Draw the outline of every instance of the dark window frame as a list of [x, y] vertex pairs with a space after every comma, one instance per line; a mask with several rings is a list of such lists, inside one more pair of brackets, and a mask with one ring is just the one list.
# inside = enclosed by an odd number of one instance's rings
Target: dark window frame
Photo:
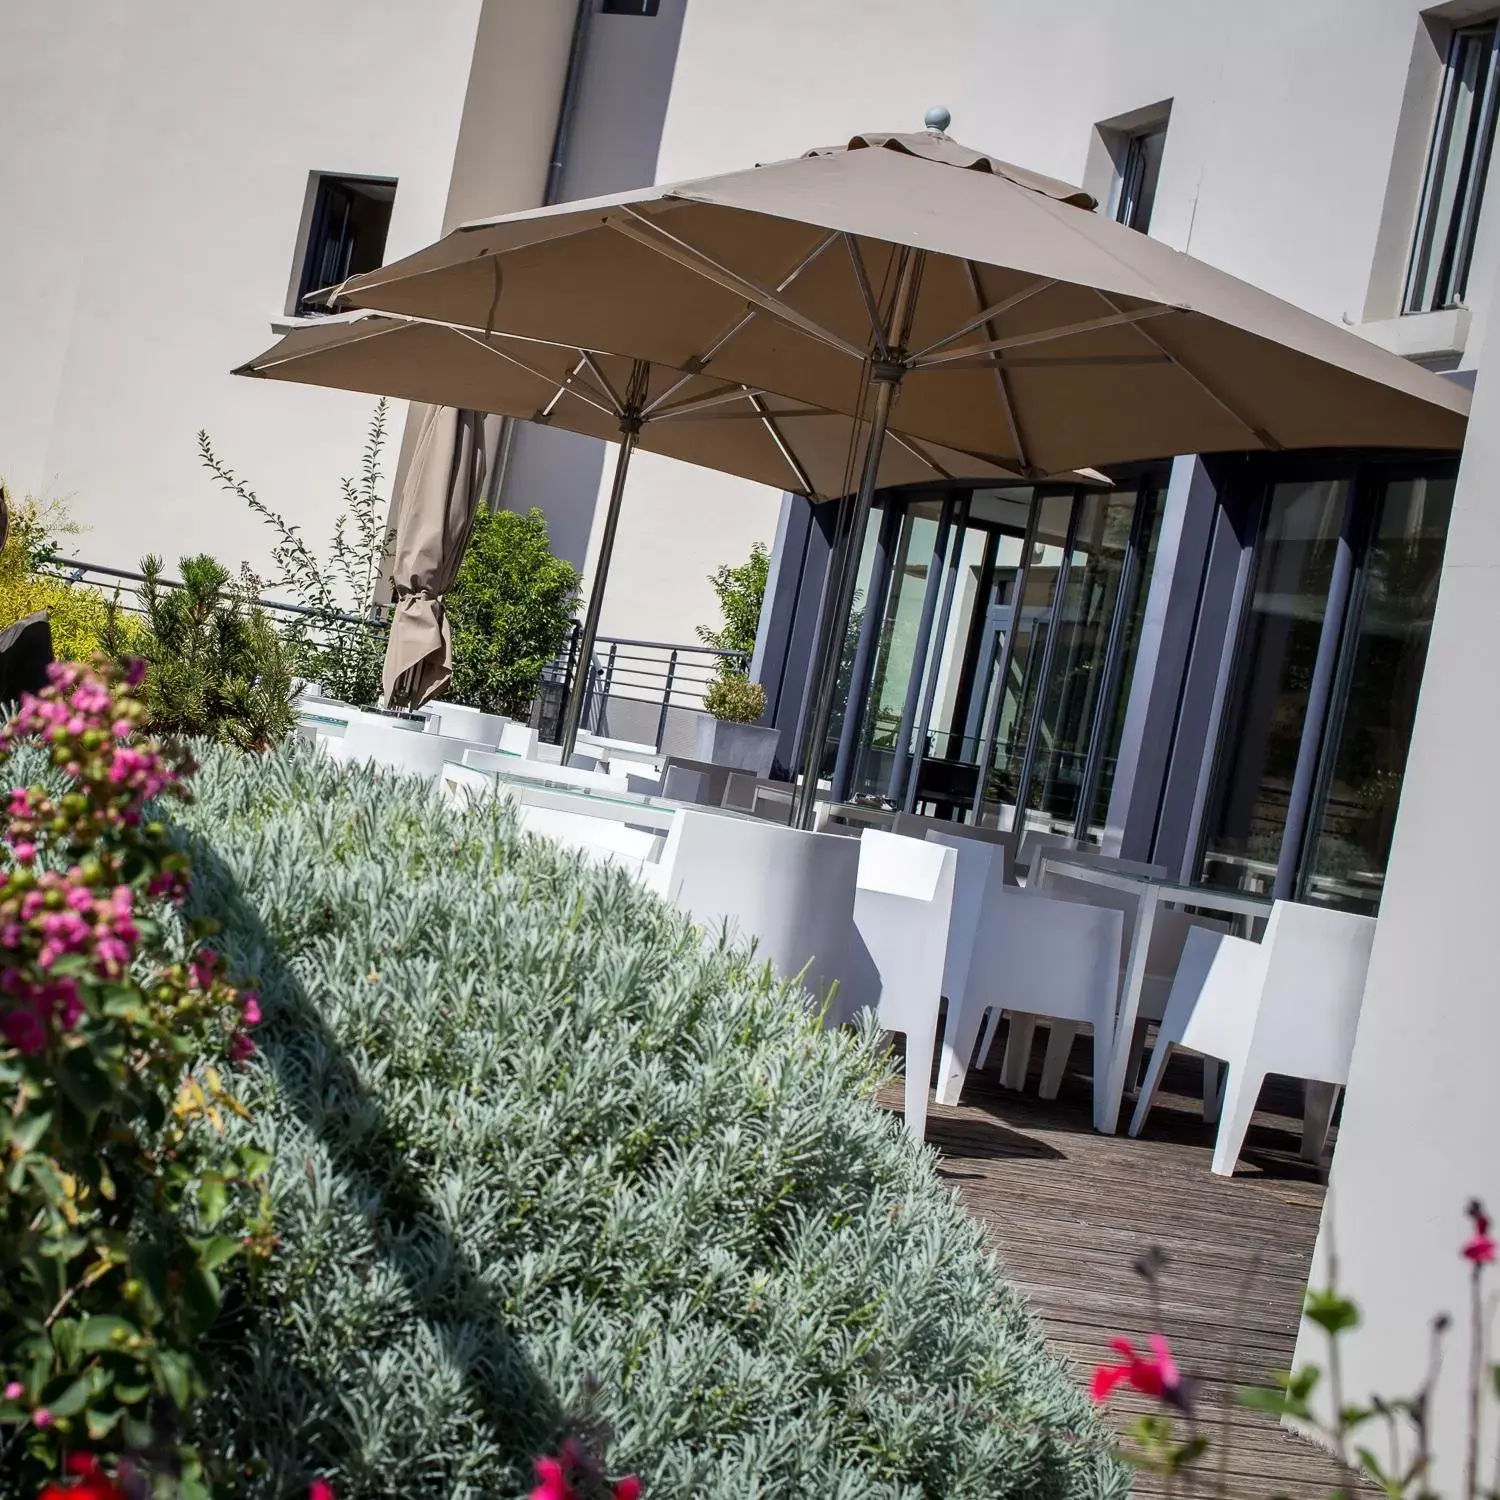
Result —
[[398, 180], [394, 178], [316, 172], [310, 185], [311, 201], [306, 230], [299, 246], [297, 288], [292, 310], [294, 316], [317, 316], [323, 309], [307, 305], [307, 297], [326, 287], [337, 284], [351, 275], [374, 269], [383, 263]]
[[[1127, 136], [1122, 145], [1114, 210], [1115, 220], [1142, 233], [1149, 233], [1169, 121], [1164, 120]], [[1158, 141], [1160, 145], [1153, 157], [1152, 146]]]

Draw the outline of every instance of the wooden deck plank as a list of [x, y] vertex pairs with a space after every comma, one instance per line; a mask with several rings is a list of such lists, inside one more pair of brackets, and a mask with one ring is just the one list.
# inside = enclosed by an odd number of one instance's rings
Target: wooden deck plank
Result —
[[[1082, 1072], [1068, 1075], [1058, 1102], [1046, 1104], [1034, 1097], [1039, 1052], [1024, 1095], [1000, 1089], [993, 1071], [971, 1075], [959, 1107], [931, 1106], [927, 1138], [939, 1155], [939, 1169], [983, 1228], [1015, 1284], [1029, 1296], [1053, 1346], [1084, 1382], [1117, 1334], [1141, 1344], [1157, 1325], [1147, 1287], [1132, 1265], [1152, 1245], [1168, 1257], [1159, 1287], [1161, 1318], [1182, 1367], [1198, 1384], [1204, 1423], [1216, 1436], [1228, 1424], [1230, 1492], [1239, 1500], [1327, 1496], [1339, 1483], [1339, 1469], [1328, 1453], [1283, 1431], [1272, 1419], [1228, 1402], [1233, 1387], [1260, 1382], [1291, 1363], [1304, 1284], [1321, 1213], [1323, 1189], [1318, 1170], [1300, 1160], [1294, 1091], [1268, 1089], [1233, 1180], [1210, 1174], [1213, 1128], [1204, 1125], [1195, 1100], [1196, 1072], [1184, 1058], [1168, 1068], [1167, 1087], [1142, 1140], [1097, 1135], [1090, 1126], [1089, 1081]], [[1149, 1407], [1139, 1398], [1126, 1398], [1105, 1409], [1121, 1429]], [[1153, 1477], [1141, 1475], [1135, 1489], [1141, 1496], [1161, 1493]]]

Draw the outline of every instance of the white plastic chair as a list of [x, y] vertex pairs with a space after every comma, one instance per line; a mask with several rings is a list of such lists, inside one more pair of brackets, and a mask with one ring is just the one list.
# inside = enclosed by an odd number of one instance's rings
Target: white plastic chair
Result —
[[1276, 1073], [1330, 1085], [1346, 1084], [1376, 924], [1374, 918], [1277, 900], [1260, 943], [1197, 928], [1189, 933], [1128, 1133], [1138, 1136], [1152, 1104], [1171, 1050], [1178, 1047], [1228, 1063], [1211, 1171], [1232, 1176], [1266, 1074]]
[[1024, 884], [1029, 880], [1033, 862], [1040, 851], [1049, 848], [1076, 850], [1080, 841], [1075, 837], [1059, 834], [1034, 826], [1028, 826], [1020, 834], [1015, 850], [1014, 863], [1018, 879]]
[[460, 756], [455, 756], [462, 764], [506, 778], [535, 781], [607, 792], [628, 792], [627, 778], [573, 767], [528, 760], [516, 755], [481, 751], [465, 745]]
[[[767, 822], [694, 809], [677, 810], [657, 866], [644, 872], [647, 883], [713, 933], [726, 925], [732, 934], [756, 940], [758, 956], [769, 960], [778, 976], [790, 979], [804, 973], [804, 983], [820, 998], [846, 974], [859, 863], [859, 844], [838, 837], [780, 827]], [[830, 1008], [830, 1024], [840, 1019]]]
[[342, 759], [348, 762], [367, 762], [435, 778], [440, 776], [446, 761], [461, 761], [463, 754], [470, 748], [467, 740], [427, 733], [414, 733], [410, 729], [361, 717], [350, 720], [342, 740], [331, 742], [339, 745]]
[[538, 732], [530, 726], [512, 720], [506, 722], [502, 727], [496, 748], [505, 753], [527, 759], [537, 759], [538, 741]]
[[847, 981], [848, 1002], [843, 1008], [845, 1015], [866, 1007], [874, 1008], [882, 1028], [906, 1036], [904, 1125], [917, 1142], [924, 1140], [944, 966], [953, 901], [956, 855], [950, 847], [872, 830], [863, 835], [858, 846], [858, 876]]
[[508, 717], [484, 712], [470, 706], [438, 701], [433, 701], [425, 705], [426, 711], [437, 719], [441, 727], [440, 732], [447, 736], [466, 739], [476, 746], [494, 747], [499, 745], [504, 728], [512, 722]]
[[1004, 851], [1005, 883], [1015, 884], [1015, 836], [1009, 831], [969, 824], [964, 824], [904, 811], [896, 813], [891, 832], [909, 837], [926, 839], [931, 834], [975, 840], [1001, 847]]
[[1164, 880], [1169, 872], [1165, 865], [1106, 855], [1096, 848], [1060, 848], [1049, 845], [1038, 848], [1032, 858], [1027, 884], [1045, 888], [1051, 875], [1067, 876], [1069, 866], [1087, 866], [1144, 879]]
[[[1028, 1030], [1038, 1017], [1090, 1025], [1094, 1030], [1095, 1088], [1104, 1087], [1110, 1053], [1123, 933], [1122, 913], [1109, 907], [1095, 907], [1007, 885], [1003, 846], [929, 831], [928, 840], [953, 847], [958, 860], [953, 911], [944, 980], [949, 1006], [939, 1074], [938, 1100], [944, 1103], [957, 1103], [986, 1011], [992, 1012], [980, 1061], [987, 1057], [1002, 1011], [1011, 1011], [1013, 1031]], [[1013, 1068], [1001, 1081], [1018, 1088]]]
[[528, 832], [549, 838], [602, 863], [612, 863], [638, 875], [660, 848], [661, 839], [652, 833], [614, 821], [556, 809], [523, 803], [518, 808], [519, 825]]

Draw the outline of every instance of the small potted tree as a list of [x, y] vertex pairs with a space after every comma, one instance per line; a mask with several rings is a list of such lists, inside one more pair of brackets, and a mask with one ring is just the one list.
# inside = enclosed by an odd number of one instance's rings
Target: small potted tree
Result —
[[770, 775], [779, 737], [778, 729], [756, 722], [765, 711], [766, 698], [764, 688], [743, 676], [725, 671], [716, 677], [705, 692], [703, 700], [706, 713], [699, 716], [695, 735], [694, 758], [717, 765], [728, 766], [765, 778]]

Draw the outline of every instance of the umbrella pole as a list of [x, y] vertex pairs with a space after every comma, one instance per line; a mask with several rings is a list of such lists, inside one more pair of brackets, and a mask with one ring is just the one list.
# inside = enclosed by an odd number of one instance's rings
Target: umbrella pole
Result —
[[820, 659], [814, 664], [814, 688], [804, 744], [803, 777], [795, 795], [791, 823], [794, 828], [807, 829], [813, 825], [818, 782], [838, 680], [842, 640], [856, 585], [860, 551], [868, 525], [893, 401], [905, 371], [903, 343], [910, 325], [923, 255], [908, 251], [901, 266], [887, 330], [876, 330], [882, 348], [871, 364], [874, 401], [861, 476], [840, 564], [834, 572], [826, 629], [819, 632]]
[[576, 673], [567, 702], [562, 739], [561, 763], [566, 766], [574, 752], [587, 691], [590, 671], [603, 600], [630, 462], [637, 443], [642, 419], [628, 409], [620, 418], [622, 436], [616, 461], [608, 506], [601, 536], [600, 547], [579, 642]]

